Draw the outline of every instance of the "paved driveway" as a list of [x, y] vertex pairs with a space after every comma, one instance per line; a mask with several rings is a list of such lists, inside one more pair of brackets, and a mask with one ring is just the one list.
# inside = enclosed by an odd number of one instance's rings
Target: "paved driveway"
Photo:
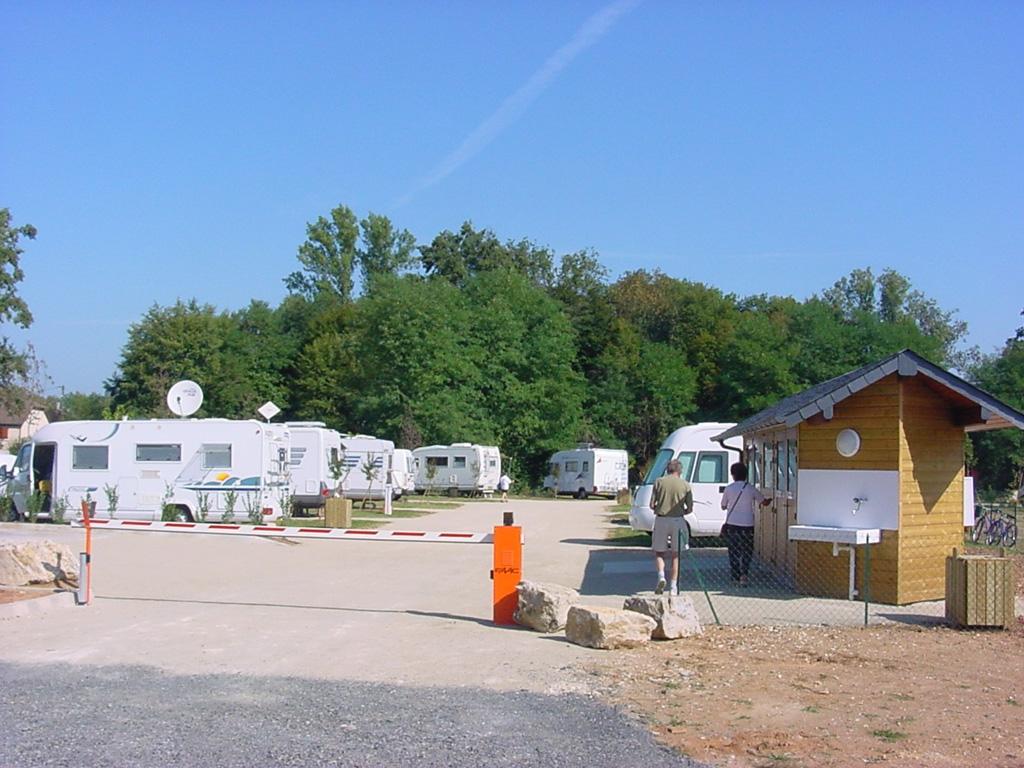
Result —
[[[596, 652], [570, 645], [560, 638], [491, 625], [491, 546], [388, 542], [275, 540], [99, 530], [94, 537], [94, 604], [0, 621], [0, 765], [155, 766], [159, 765], [518, 766], [677, 766], [691, 763], [655, 745], [643, 727], [586, 695], [589, 686], [576, 664]], [[524, 575], [580, 587], [593, 550], [603, 547], [606, 502], [512, 502], [508, 505], [480, 502], [394, 525], [404, 529], [488, 531], [510, 509], [525, 529]], [[0, 539], [45, 535], [81, 548], [81, 530], [2, 524]], [[591, 602], [614, 605], [621, 601], [605, 583]]]

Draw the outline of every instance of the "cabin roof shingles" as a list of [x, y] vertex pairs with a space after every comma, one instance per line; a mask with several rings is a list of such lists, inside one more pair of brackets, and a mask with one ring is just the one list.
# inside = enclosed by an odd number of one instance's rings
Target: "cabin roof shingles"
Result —
[[1024, 430], [1024, 415], [996, 398], [957, 376], [935, 365], [909, 349], [905, 349], [881, 360], [841, 375], [786, 398], [751, 416], [715, 437], [719, 441], [737, 436], [785, 426], [791, 427], [820, 413], [831, 419], [833, 406], [857, 392], [894, 373], [904, 376], [923, 375], [943, 389], [956, 394], [980, 407], [984, 428], [1016, 427]]

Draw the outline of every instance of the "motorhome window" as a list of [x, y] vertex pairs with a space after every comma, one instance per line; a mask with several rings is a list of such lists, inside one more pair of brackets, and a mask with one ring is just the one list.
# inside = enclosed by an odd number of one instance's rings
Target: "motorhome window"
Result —
[[232, 467], [232, 448], [231, 444], [206, 444], [201, 447], [202, 457], [202, 469], [227, 469]]
[[439, 456], [435, 457], [430, 456], [426, 457], [426, 466], [444, 467], [448, 467], [448, 457], [444, 456]]
[[579, 461], [574, 460], [570, 460], [565, 462], [565, 471], [570, 472], [579, 472]]
[[491, 469], [497, 466], [497, 461], [493, 458], [489, 460], [488, 465]]
[[72, 457], [72, 468], [78, 470], [104, 470], [108, 469], [108, 446], [73, 446]]
[[453, 458], [453, 468], [466, 468], [466, 457], [457, 456]]
[[339, 460], [339, 453], [337, 447], [331, 447], [330, 450], [330, 456], [329, 460], [331, 464], [337, 464]]
[[725, 483], [727, 454], [723, 452], [701, 452], [696, 467], [694, 482], [703, 483], [715, 483], [720, 484]]
[[584, 461], [582, 471], [584, 472], [588, 472], [589, 470], [589, 461]]
[[136, 444], [136, 462], [181, 462], [181, 444]]

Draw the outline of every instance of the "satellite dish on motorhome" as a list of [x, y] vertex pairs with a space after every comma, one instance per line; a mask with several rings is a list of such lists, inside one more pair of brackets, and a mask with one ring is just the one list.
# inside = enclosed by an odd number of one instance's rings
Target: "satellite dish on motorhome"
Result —
[[190, 380], [182, 380], [173, 385], [168, 392], [166, 400], [168, 407], [172, 413], [180, 417], [186, 417], [192, 415], [201, 407], [203, 400], [203, 392], [200, 385]]
[[280, 413], [280, 408], [275, 405], [272, 401], [268, 401], [260, 407], [257, 412], [269, 422], [273, 417]]

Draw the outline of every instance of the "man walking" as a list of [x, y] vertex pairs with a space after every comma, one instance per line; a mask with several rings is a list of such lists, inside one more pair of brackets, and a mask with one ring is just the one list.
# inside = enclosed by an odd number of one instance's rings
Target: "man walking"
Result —
[[657, 582], [655, 593], [659, 595], [664, 592], [666, 585], [665, 560], [667, 554], [670, 563], [671, 585], [670, 594], [676, 595], [678, 578], [680, 552], [678, 550], [679, 541], [686, 526], [684, 515], [692, 514], [693, 508], [692, 490], [689, 485], [681, 476], [682, 467], [679, 461], [673, 460], [668, 463], [666, 474], [656, 480], [653, 487], [650, 506], [656, 515], [652, 535], [652, 549], [654, 553], [657, 570]]
[[508, 495], [511, 485], [511, 479], [507, 474], [503, 473], [499, 479], [498, 484], [498, 489], [500, 492], [500, 499], [503, 503], [508, 501]]

